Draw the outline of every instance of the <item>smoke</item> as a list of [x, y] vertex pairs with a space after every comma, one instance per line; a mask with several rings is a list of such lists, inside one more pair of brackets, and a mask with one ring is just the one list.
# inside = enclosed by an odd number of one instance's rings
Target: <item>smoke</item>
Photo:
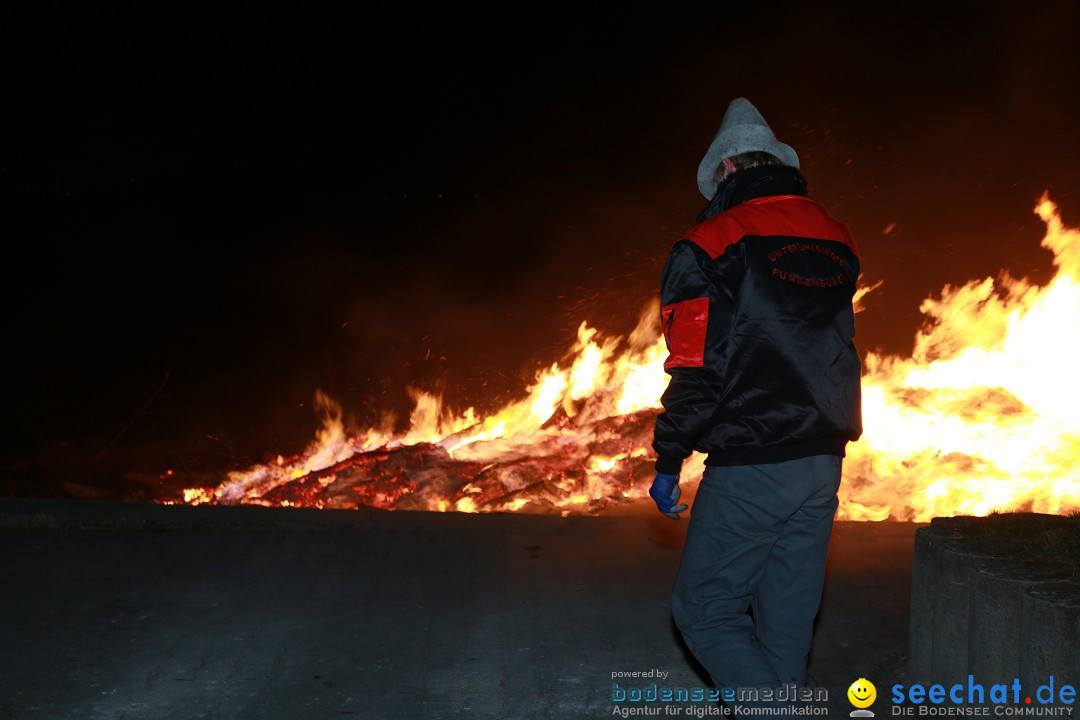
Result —
[[[1066, 1], [1028, 5], [965, 3], [938, 5], [710, 5], [707, 12], [534, 19], [534, 34], [446, 33], [445, 18], [315, 17], [222, 18], [86, 17], [58, 26], [54, 18], [20, 18], [18, 41], [7, 47], [28, 70], [15, 87], [0, 181], [19, 206], [5, 235], [23, 247], [21, 270], [4, 289], [12, 345], [22, 348], [6, 389], [11, 415], [25, 421], [11, 452], [112, 432], [170, 371], [175, 378], [168, 403], [131, 433], [133, 442], [176, 435], [246, 438], [247, 449], [303, 443], [318, 421], [310, 404], [318, 387], [363, 423], [409, 408], [408, 386], [444, 393], [451, 407], [500, 405], [568, 347], [581, 320], [611, 333], [626, 334], [654, 293], [666, 252], [701, 209], [693, 173], [731, 98], [745, 94], [760, 108], [780, 138], [798, 149], [812, 195], [852, 227], [860, 247], [866, 286], [884, 281], [859, 316], [859, 348], [909, 354], [921, 299], [942, 286], [1008, 271], [1041, 283], [1052, 271], [1049, 255], [1031, 241], [1043, 232], [1028, 208], [1048, 188], [1072, 214], [1080, 140], [1071, 128], [1078, 111], [1080, 10]], [[421, 77], [392, 61], [402, 51], [428, 69]]]

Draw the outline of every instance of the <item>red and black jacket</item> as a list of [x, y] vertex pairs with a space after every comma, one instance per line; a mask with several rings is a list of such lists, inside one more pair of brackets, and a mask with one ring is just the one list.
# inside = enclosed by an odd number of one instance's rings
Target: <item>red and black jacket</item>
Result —
[[847, 227], [806, 196], [803, 178], [793, 168], [767, 167], [741, 171], [728, 181], [725, 209], [695, 226], [673, 247], [661, 277], [662, 325], [669, 353], [664, 369], [672, 376], [662, 399], [664, 410], [657, 418], [654, 439], [657, 472], [677, 474], [684, 459], [695, 449], [708, 455], [706, 465], [768, 464], [819, 454], [844, 455], [846, 443], [861, 436], [860, 360], [853, 342], [855, 329], [852, 299], [859, 273], [858, 249]]

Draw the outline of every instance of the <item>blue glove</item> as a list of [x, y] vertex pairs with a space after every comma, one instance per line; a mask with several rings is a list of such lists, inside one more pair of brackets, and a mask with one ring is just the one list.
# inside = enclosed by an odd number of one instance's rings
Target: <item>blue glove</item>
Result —
[[650, 496], [654, 499], [660, 512], [668, 517], [679, 520], [679, 513], [688, 509], [686, 504], [675, 505], [680, 495], [678, 483], [679, 475], [657, 473], [649, 492]]

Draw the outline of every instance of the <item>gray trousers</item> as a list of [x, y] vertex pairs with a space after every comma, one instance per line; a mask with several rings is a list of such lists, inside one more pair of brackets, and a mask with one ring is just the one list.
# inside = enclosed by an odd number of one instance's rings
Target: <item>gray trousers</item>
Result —
[[719, 688], [773, 688], [792, 683], [801, 688], [804, 684], [813, 623], [819, 608], [827, 554], [841, 474], [841, 457], [820, 455], [775, 464], [706, 468], [695, 500], [672, 600], [674, 618], [687, 644]]

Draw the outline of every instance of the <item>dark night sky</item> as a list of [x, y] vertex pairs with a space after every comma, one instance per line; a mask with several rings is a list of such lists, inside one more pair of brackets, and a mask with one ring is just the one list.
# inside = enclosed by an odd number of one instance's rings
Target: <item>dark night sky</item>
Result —
[[301, 446], [316, 425], [310, 399], [321, 386], [363, 421], [408, 405], [405, 386], [444, 387], [451, 402], [489, 405], [519, 393], [538, 367], [559, 359], [583, 318], [610, 332], [628, 331], [653, 292], [667, 251], [704, 205], [693, 180], [696, 167], [732, 97], [746, 95], [760, 108], [780, 138], [798, 149], [812, 195], [852, 227], [861, 246], [865, 283], [885, 279], [859, 319], [859, 347], [906, 354], [919, 321], [918, 301], [947, 284], [1008, 270], [1044, 281], [1052, 268], [1032, 206], [1047, 188], [1070, 223], [1079, 224], [1080, 11], [1074, 3], [815, 4], [713, 2], [705, 10], [517, 11], [495, 16], [454, 7], [430, 12], [396, 2], [378, 10], [246, 10], [28, 11], [3, 23], [4, 107], [0, 183], [5, 201], [5, 463], [32, 456], [64, 442], [90, 454], [103, 448], [170, 372], [167, 394], [123, 436], [122, 447], [242, 459]]

